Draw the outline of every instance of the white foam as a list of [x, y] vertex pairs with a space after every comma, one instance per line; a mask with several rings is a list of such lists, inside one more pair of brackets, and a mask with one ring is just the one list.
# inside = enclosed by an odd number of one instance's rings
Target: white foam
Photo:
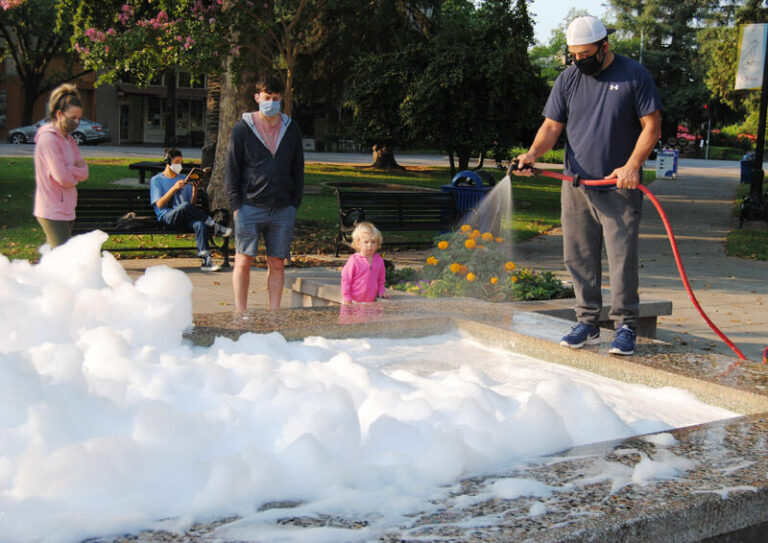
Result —
[[[375, 538], [378, 529], [404, 522], [404, 514], [429, 507], [428, 499], [447, 494], [460, 477], [482, 473], [581, 444], [652, 431], [734, 415], [698, 402], [688, 393], [628, 385], [510, 353], [485, 348], [456, 334], [411, 340], [329, 340], [321, 337], [288, 343], [280, 334], [245, 334], [237, 342], [219, 337], [210, 348], [193, 347], [182, 340], [182, 331], [192, 323], [189, 279], [181, 272], [159, 265], [133, 283], [109, 254], [98, 254], [106, 235], [94, 231], [45, 254], [37, 266], [0, 257], [0, 527], [4, 541], [73, 541], [152, 528], [181, 529], [193, 522], [240, 514], [243, 519], [220, 529], [221, 538], [337, 541]], [[690, 461], [663, 450], [614, 476], [617, 485], [645, 483], [690, 469]], [[279, 517], [322, 514], [369, 523], [365, 530], [316, 529], [309, 532], [276, 525]], [[504, 499], [526, 496], [544, 498], [557, 491], [533, 480], [505, 479], [495, 482], [483, 495]], [[294, 501], [292, 509], [258, 508], [274, 501]], [[543, 504], [531, 506], [531, 516], [547, 511]], [[659, 437], [659, 446], [672, 447], [674, 442]]]

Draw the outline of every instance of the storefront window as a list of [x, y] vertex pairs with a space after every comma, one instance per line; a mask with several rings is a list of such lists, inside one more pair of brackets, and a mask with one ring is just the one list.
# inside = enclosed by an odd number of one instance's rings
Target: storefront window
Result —
[[203, 130], [205, 111], [205, 103], [203, 99], [194, 99], [190, 101], [190, 120], [191, 124], [190, 129], [192, 131], [198, 131]]
[[166, 99], [152, 96], [147, 97], [147, 129], [160, 129], [164, 128], [164, 113], [163, 115], [165, 100]]

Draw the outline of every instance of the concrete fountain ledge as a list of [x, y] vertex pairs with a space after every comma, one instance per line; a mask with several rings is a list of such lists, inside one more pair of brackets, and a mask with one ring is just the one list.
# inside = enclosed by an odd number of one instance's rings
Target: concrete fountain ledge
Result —
[[[657, 440], [639, 437], [575, 448], [524, 466], [511, 465], [497, 473], [462, 480], [461, 491], [440, 502], [438, 512], [413, 512], [413, 522], [380, 535], [380, 541], [614, 541], [699, 541], [706, 538], [725, 542], [720, 536], [734, 532], [755, 533], [768, 529], [768, 493], [768, 372], [761, 366], [747, 362], [729, 372], [736, 358], [688, 350], [640, 337], [635, 356], [628, 358], [609, 356], [607, 340], [599, 346], [576, 351], [557, 346], [557, 341], [572, 323], [559, 318], [517, 310], [513, 304], [492, 304], [472, 299], [401, 298], [356, 306], [288, 309], [275, 312], [255, 311], [240, 315], [225, 313], [195, 315], [195, 326], [188, 337], [199, 344], [210, 344], [217, 335], [235, 338], [246, 332], [263, 333], [277, 331], [292, 340], [320, 334], [326, 337], [420, 337], [457, 329], [490, 346], [504, 348], [556, 363], [572, 366], [617, 379], [656, 387], [674, 386], [690, 390], [703, 401], [744, 414], [738, 418], [670, 431], [677, 443], [659, 445]], [[640, 484], [619, 483], [604, 474], [611, 472], [632, 472], [640, 462], [671, 455], [692, 461], [695, 467], [672, 479]], [[556, 489], [550, 497], [523, 497], [514, 499], [476, 498], [490, 482], [508, 477], [534, 479]], [[309, 518], [292, 515], [289, 505], [277, 504], [286, 511], [280, 524], [298, 526], [326, 525], [354, 529], [361, 519]]]
[[[327, 269], [314, 269], [311, 276], [299, 276], [293, 282], [291, 288], [291, 306], [296, 307], [314, 307], [337, 306], [342, 303], [341, 282], [340, 272]], [[655, 338], [657, 331], [657, 320], [659, 316], [672, 314], [672, 302], [665, 300], [641, 299], [639, 307], [639, 313], [637, 325], [637, 334], [644, 337]], [[522, 302], [515, 302], [511, 305], [519, 310], [534, 312], [570, 320], [575, 322], [574, 299], [554, 299], [549, 300]], [[614, 323], [609, 319], [610, 305], [605, 305], [601, 310], [598, 323], [600, 327], [612, 328]], [[389, 291], [392, 295], [401, 297], [406, 295], [400, 291]]]

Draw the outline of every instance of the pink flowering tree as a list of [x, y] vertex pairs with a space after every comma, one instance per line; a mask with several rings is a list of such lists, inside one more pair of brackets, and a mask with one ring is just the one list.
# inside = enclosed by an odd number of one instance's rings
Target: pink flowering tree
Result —
[[205, 75], [217, 76], [227, 69], [229, 57], [238, 55], [235, 38], [238, 34], [234, 30], [240, 17], [238, 9], [230, 9], [231, 1], [218, 0], [61, 0], [67, 8], [61, 10], [61, 17], [72, 17], [74, 28], [71, 45], [87, 67], [97, 71], [98, 77], [97, 84], [128, 78], [132, 82], [144, 87], [166, 73], [168, 104], [166, 122], [166, 143], [175, 143], [175, 71], [189, 72], [192, 81], [201, 81]]
[[58, 9], [57, 0], [0, 0], [0, 54], [3, 60], [7, 58], [13, 63], [16, 74], [21, 83], [24, 95], [21, 121], [23, 125], [31, 124], [38, 119], [33, 118], [35, 101], [60, 84], [77, 78], [90, 70], [83, 70], [76, 63], [77, 58], [69, 53], [69, 42], [72, 31], [71, 24], [57, 25]]

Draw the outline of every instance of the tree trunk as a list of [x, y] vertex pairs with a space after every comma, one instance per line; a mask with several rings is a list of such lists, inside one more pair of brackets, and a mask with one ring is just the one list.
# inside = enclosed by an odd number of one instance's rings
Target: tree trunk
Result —
[[457, 151], [458, 163], [458, 167], [459, 171], [469, 170], [470, 157], [471, 153], [469, 148], [458, 148]]
[[228, 72], [222, 78], [223, 83], [220, 95], [218, 132], [213, 170], [208, 190], [210, 205], [212, 209], [221, 208], [230, 208], [225, 192], [224, 181], [224, 171], [226, 164], [227, 149], [232, 129], [238, 120], [242, 119], [242, 112], [254, 110], [254, 105], [252, 89], [254, 88], [256, 76], [254, 72], [244, 72], [240, 74], [239, 83], [235, 84], [233, 75]]
[[170, 70], [166, 72], [166, 87], [167, 93], [165, 123], [165, 144], [169, 146], [176, 146], [176, 75], [174, 70]]
[[24, 97], [22, 112], [22, 126], [26, 126], [31, 125], [39, 119], [33, 119], [34, 106], [36, 101], [40, 96], [41, 78], [37, 77], [29, 78], [23, 81]]
[[394, 149], [387, 144], [381, 145], [376, 144], [372, 146], [373, 156], [373, 163], [369, 167], [376, 169], [391, 170], [403, 170], [407, 169], [397, 164], [394, 154]]
[[484, 164], [485, 152], [483, 152], [485, 151], [481, 152], [479, 157], [478, 164], [474, 169], [477, 170], [482, 169]]
[[202, 157], [201, 164], [203, 168], [208, 167], [213, 167], [214, 165], [219, 125], [220, 110], [221, 76], [217, 74], [210, 74], [208, 78], [207, 102], [205, 124], [206, 122], [206, 138], [202, 150]]
[[451, 178], [453, 178], [457, 172], [456, 171], [454, 156], [453, 151], [449, 149], [448, 154], [450, 166], [450, 174]]
[[295, 59], [288, 65], [286, 72], [285, 81], [285, 91], [283, 95], [284, 113], [290, 117], [292, 113], [292, 105], [293, 83], [293, 65], [295, 65]]

